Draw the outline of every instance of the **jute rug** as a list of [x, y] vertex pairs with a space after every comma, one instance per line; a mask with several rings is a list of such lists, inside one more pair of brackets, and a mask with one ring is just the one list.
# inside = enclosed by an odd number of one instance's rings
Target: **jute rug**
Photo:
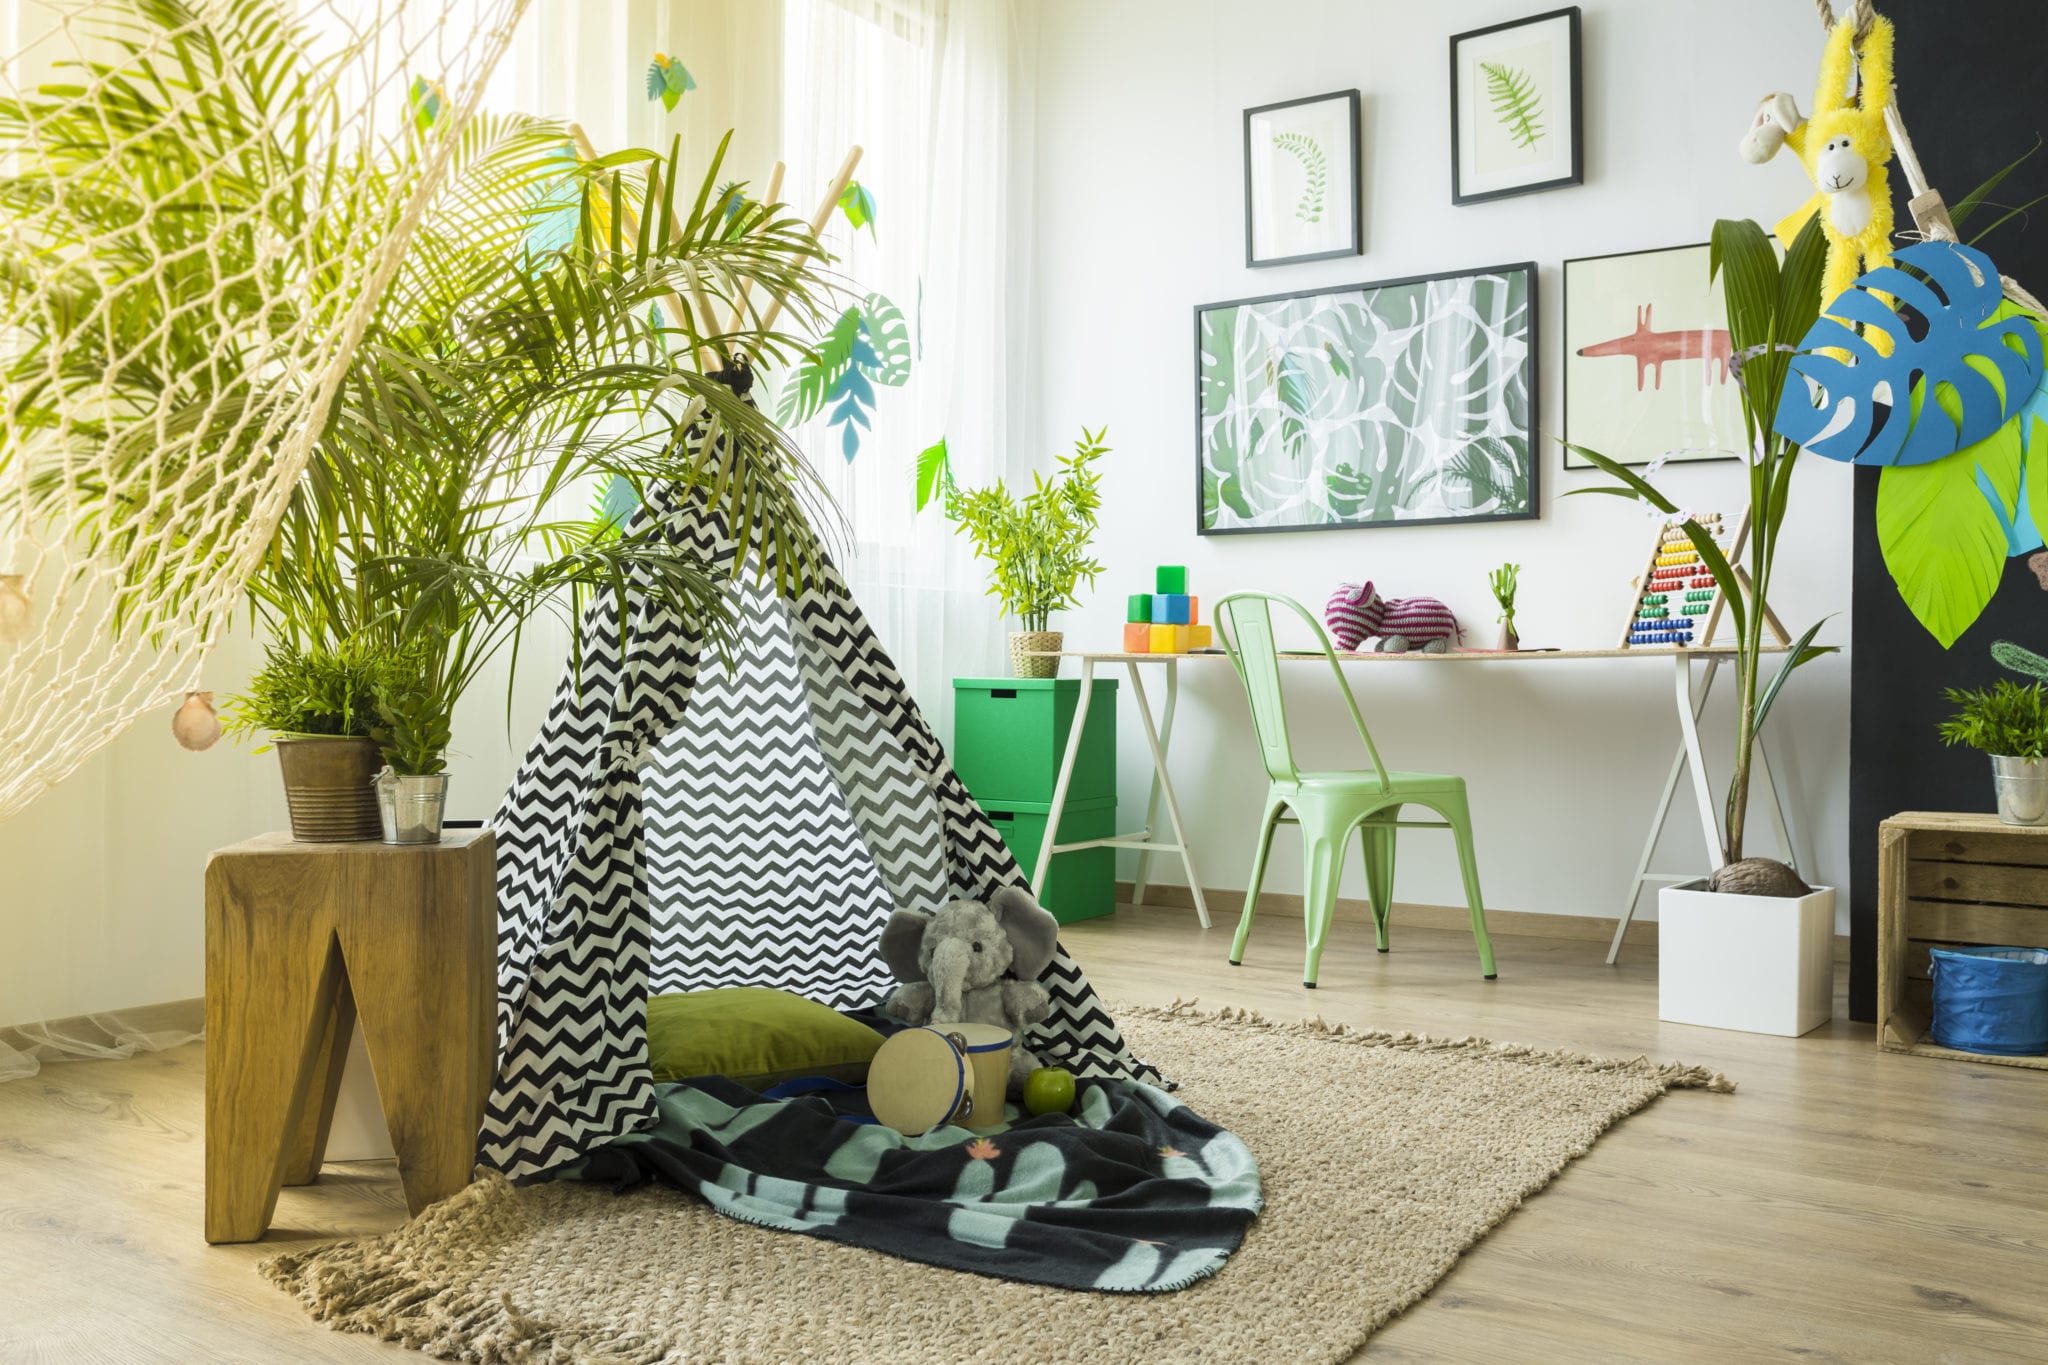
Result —
[[1127, 1006], [1112, 1009], [1139, 1054], [1182, 1082], [1181, 1098], [1244, 1139], [1260, 1161], [1267, 1206], [1239, 1252], [1217, 1275], [1181, 1292], [1142, 1297], [1068, 1291], [981, 1278], [732, 1221], [673, 1191], [648, 1188], [623, 1197], [570, 1182], [516, 1188], [493, 1176], [392, 1233], [276, 1257], [262, 1271], [334, 1329], [373, 1333], [447, 1359], [528, 1364], [791, 1361], [1342, 1361], [1381, 1324], [1426, 1294], [1461, 1254], [1618, 1121], [1673, 1088], [1733, 1089], [1725, 1078], [1694, 1067], [1550, 1052], [1474, 1039], [1448, 1041], [1270, 1021], [1242, 1011], [1203, 1012], [1179, 1001], [1167, 1009]]

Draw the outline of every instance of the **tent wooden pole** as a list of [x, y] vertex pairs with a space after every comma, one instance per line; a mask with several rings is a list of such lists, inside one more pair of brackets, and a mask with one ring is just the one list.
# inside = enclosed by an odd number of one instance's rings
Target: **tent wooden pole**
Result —
[[[785, 163], [779, 160], [773, 166], [761, 203], [766, 211], [771, 211], [778, 202], [786, 169]], [[751, 282], [743, 279], [739, 286], [732, 315], [727, 328], [727, 333], [737, 333], [745, 320], [746, 298]]]
[[[717, 340], [716, 311], [704, 286], [699, 272], [693, 269], [690, 272], [691, 297], [695, 302], [699, 333], [705, 340], [705, 345], [715, 349], [722, 363], [729, 366], [731, 359], [729, 352]], [[671, 243], [682, 240], [681, 228], [670, 216], [668, 239]], [[659, 167], [650, 169], [649, 176], [657, 197], [660, 193], [661, 183]], [[700, 369], [702, 353], [699, 349]]]
[[[857, 144], [852, 146], [809, 223], [813, 239], [821, 234], [832, 210], [847, 187], [863, 154], [863, 148]], [[772, 303], [762, 319], [760, 330], [764, 332], [771, 330], [784, 305], [784, 297], [778, 296]]]

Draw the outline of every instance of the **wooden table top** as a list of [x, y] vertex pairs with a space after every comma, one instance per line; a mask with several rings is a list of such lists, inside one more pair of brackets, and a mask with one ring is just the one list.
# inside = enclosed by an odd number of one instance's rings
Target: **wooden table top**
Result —
[[389, 845], [379, 840], [330, 842], [300, 842], [287, 831], [271, 831], [214, 851], [213, 856], [290, 853], [312, 856], [335, 856], [343, 854], [393, 856], [419, 852], [449, 851], [462, 852], [495, 836], [490, 828], [445, 828], [438, 844]]
[[[1336, 656], [1340, 662], [1413, 661], [1443, 663], [1562, 661], [1631, 658], [1669, 658], [1675, 654], [1704, 658], [1733, 658], [1738, 652], [1733, 644], [1679, 648], [1656, 646], [1627, 649], [1616, 648], [1501, 651], [1465, 650], [1434, 654], [1417, 651], [1390, 653], [1337, 651]], [[1028, 651], [1031, 657], [1071, 658], [1116, 663], [1179, 660], [1227, 659], [1228, 655], [1219, 649], [1178, 653], [1133, 653], [1118, 651]], [[1325, 656], [1316, 651], [1283, 651], [1282, 661], [1321, 660]], [[1760, 650], [1765, 654], [1789, 653], [1789, 646], [1770, 644]]]

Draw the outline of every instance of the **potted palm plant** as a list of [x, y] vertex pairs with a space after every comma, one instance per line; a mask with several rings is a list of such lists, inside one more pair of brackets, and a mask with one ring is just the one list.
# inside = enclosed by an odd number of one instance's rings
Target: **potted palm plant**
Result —
[[[1819, 313], [1819, 291], [1826, 246], [1817, 218], [1808, 221], [1781, 261], [1767, 231], [1752, 221], [1720, 220], [1711, 235], [1711, 268], [1722, 289], [1749, 452], [1747, 473], [1751, 529], [1742, 574], [1698, 520], [1681, 522], [1723, 595], [1734, 630], [1736, 706], [1733, 766], [1723, 814], [1721, 865], [1711, 876], [1662, 890], [1659, 902], [1660, 1019], [1797, 1036], [1828, 1020], [1832, 1010], [1834, 892], [1830, 887], [1812, 887], [1778, 860], [1745, 857], [1745, 833], [1754, 746], [1765, 720], [1794, 669], [1831, 650], [1812, 643], [1823, 622], [1816, 622], [1788, 648], [1774, 676], [1764, 678], [1766, 605], [1798, 447], [1773, 427], [1793, 358]], [[1573, 491], [1638, 498], [1670, 516], [1680, 508], [1642, 475], [1603, 453], [1572, 447], [1617, 482]]]
[[[975, 552], [993, 570], [988, 595], [997, 597], [1022, 628], [1008, 637], [1013, 677], [1049, 678], [1057, 675], [1063, 632], [1049, 630], [1051, 613], [1078, 606], [1077, 589], [1092, 583], [1103, 566], [1088, 553], [1097, 527], [1100, 498], [1094, 462], [1107, 452], [1104, 429], [1091, 433], [1084, 429], [1071, 454], [1059, 457], [1054, 479], [1035, 472], [1033, 490], [1019, 501], [999, 479], [992, 487], [964, 490], [955, 487], [942, 463], [937, 472], [945, 513], [972, 542]], [[921, 476], [920, 482], [928, 491], [931, 480]]]
[[278, 752], [293, 835], [303, 842], [332, 842], [376, 839], [380, 828], [375, 780], [381, 763], [378, 740], [373, 736], [379, 694], [392, 682], [396, 661], [380, 644], [364, 638], [350, 638], [329, 647], [274, 643], [245, 692], [234, 698], [223, 728], [234, 735], [267, 734]]
[[[769, 330], [752, 300], [777, 299], [796, 328], [813, 328], [828, 290], [815, 237], [780, 207], [743, 201], [743, 185], [716, 192], [723, 146], [691, 203], [675, 198], [677, 154], [623, 153], [577, 167], [547, 162], [576, 193], [556, 245], [534, 250], [528, 201], [503, 190], [533, 173], [533, 130], [510, 126], [462, 165], [427, 226], [345, 378], [329, 422], [249, 592], [272, 631], [292, 639], [372, 638], [384, 642], [403, 668], [377, 696], [370, 728], [383, 745], [388, 840], [427, 843], [439, 837], [450, 721], [458, 700], [501, 652], [516, 658], [525, 626], [544, 612], [574, 623], [595, 594], [641, 594], [725, 644], [733, 634], [726, 585], [747, 563], [712, 564], [638, 509], [653, 486], [711, 503], [742, 547], [774, 541], [779, 575], [792, 581], [818, 562], [812, 527], [829, 505], [799, 451], [745, 396], [751, 361], [782, 359], [802, 349], [792, 335]], [[599, 510], [582, 510], [593, 484]]]

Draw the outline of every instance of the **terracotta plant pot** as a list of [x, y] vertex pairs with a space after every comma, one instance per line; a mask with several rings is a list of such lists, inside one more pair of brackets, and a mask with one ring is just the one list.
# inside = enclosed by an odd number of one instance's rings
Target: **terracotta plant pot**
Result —
[[308, 737], [276, 740], [294, 839], [304, 842], [345, 842], [378, 840], [382, 832], [375, 780], [384, 763], [375, 741], [365, 737]]
[[1063, 643], [1063, 632], [1049, 631], [1011, 632], [1009, 639], [1012, 676], [1018, 678], [1038, 679], [1056, 677], [1061, 660], [1056, 657], [1032, 657], [1037, 652], [1060, 651]]

